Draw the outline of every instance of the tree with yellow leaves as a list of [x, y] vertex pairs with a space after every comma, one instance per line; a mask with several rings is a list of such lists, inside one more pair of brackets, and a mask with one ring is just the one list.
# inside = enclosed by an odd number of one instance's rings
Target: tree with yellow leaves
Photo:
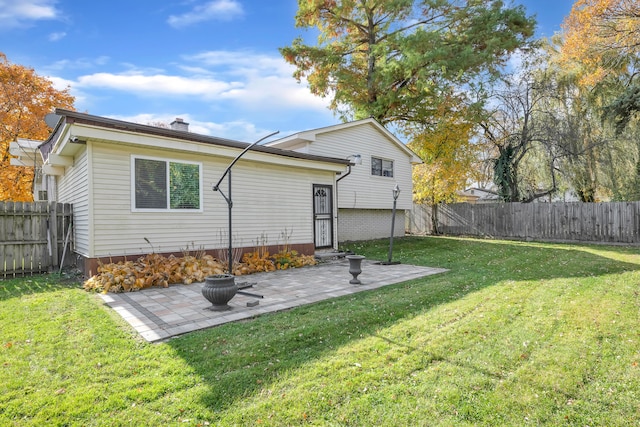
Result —
[[566, 59], [580, 62], [588, 67], [591, 71], [583, 79], [584, 84], [592, 85], [599, 82], [609, 73], [628, 72], [628, 67], [637, 65], [632, 62], [637, 61], [640, 50], [640, 3], [636, 0], [577, 0], [573, 6], [570, 14], [563, 24], [565, 39], [562, 52]]
[[432, 205], [433, 232], [438, 234], [437, 213], [438, 204], [456, 201], [459, 191], [464, 189], [473, 172], [472, 164], [477, 160], [476, 145], [470, 143], [474, 126], [469, 119], [470, 112], [465, 109], [451, 109], [445, 111], [444, 103], [439, 106], [438, 115], [442, 118], [428, 128], [413, 132], [413, 139], [407, 144], [425, 163], [413, 167], [414, 202]]
[[636, 0], [577, 0], [574, 5], [570, 14], [563, 24], [565, 39], [561, 54], [566, 64], [579, 63], [587, 70], [580, 82], [583, 86], [594, 87], [604, 82], [616, 81], [623, 88], [611, 104], [606, 108], [604, 117], [613, 120], [618, 133], [622, 132], [634, 115], [640, 112], [640, 84], [637, 77], [640, 72], [640, 3]]
[[57, 107], [73, 109], [74, 97], [70, 95], [68, 88], [61, 91], [54, 88], [52, 82], [44, 77], [37, 75], [33, 69], [24, 66], [11, 63], [4, 54], [0, 52], [0, 201], [29, 201], [33, 200], [32, 187], [34, 172], [33, 168], [10, 165], [9, 144], [18, 138], [37, 139], [45, 139], [50, 131], [44, 120], [45, 115], [51, 112]]
[[462, 113], [452, 113], [436, 123], [433, 129], [417, 135], [408, 145], [414, 152], [420, 156], [424, 163], [413, 168], [414, 198], [416, 202], [434, 204], [455, 201], [457, 190], [462, 190], [470, 176], [472, 165], [476, 158], [473, 148], [473, 144], [469, 143], [473, 126], [465, 117], [461, 117]]

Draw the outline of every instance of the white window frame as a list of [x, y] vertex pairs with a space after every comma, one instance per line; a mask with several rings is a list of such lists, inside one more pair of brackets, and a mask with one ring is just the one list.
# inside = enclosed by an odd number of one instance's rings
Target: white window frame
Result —
[[[193, 212], [203, 212], [204, 199], [203, 196], [203, 166], [201, 162], [196, 162], [176, 159], [137, 155], [131, 155], [131, 212], [176, 212], [180, 213]], [[136, 180], [135, 163], [136, 159], [159, 161], [165, 162], [166, 170], [166, 176], [167, 182], [165, 183], [167, 192], [167, 199], [166, 204], [167, 208], [136, 208], [136, 191], [135, 184]], [[169, 186], [170, 174], [169, 167], [170, 163], [175, 163], [195, 165], [198, 165], [199, 189], [199, 209], [174, 209], [170, 208], [170, 199], [171, 195]]]
[[[371, 173], [370, 171], [371, 176], [375, 177], [388, 178], [394, 178], [395, 172], [395, 161], [392, 159], [382, 158], [384, 157], [371, 156]], [[379, 175], [373, 173], [373, 163], [374, 159], [380, 160], [382, 164], [381, 165], [381, 174]], [[383, 166], [385, 161], [387, 162], [391, 162], [391, 175], [386, 175], [384, 174], [384, 170], [385, 170]]]

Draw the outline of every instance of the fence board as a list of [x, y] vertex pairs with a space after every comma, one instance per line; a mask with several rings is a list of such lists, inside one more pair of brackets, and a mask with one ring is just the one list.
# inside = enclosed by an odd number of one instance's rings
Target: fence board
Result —
[[41, 202], [26, 203], [14, 202], [0, 202], [0, 275], [4, 277], [47, 272], [67, 261], [60, 259], [67, 229], [72, 223], [72, 205], [64, 204]]
[[[582, 203], [506, 203], [476, 204], [462, 203], [437, 206], [437, 219], [439, 232], [450, 235], [464, 235], [535, 240], [568, 241], [640, 244], [640, 202]], [[433, 230], [431, 216], [431, 207], [426, 205], [415, 205], [407, 222], [407, 231], [414, 234], [431, 234]]]

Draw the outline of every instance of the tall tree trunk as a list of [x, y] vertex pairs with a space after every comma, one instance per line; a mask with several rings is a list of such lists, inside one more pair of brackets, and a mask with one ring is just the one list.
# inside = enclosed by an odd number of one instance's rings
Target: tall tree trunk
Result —
[[439, 229], [438, 222], [438, 204], [436, 203], [431, 204], [432, 210], [431, 216], [432, 226], [432, 233], [433, 235], [437, 235], [441, 234]]

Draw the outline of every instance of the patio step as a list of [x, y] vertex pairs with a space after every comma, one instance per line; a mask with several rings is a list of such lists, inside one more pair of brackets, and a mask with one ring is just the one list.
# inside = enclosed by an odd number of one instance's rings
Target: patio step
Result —
[[345, 257], [345, 256], [350, 254], [350, 252], [343, 252], [331, 250], [327, 250], [329, 251], [316, 251], [315, 254], [315, 258], [321, 261], [335, 260], [340, 259]]

